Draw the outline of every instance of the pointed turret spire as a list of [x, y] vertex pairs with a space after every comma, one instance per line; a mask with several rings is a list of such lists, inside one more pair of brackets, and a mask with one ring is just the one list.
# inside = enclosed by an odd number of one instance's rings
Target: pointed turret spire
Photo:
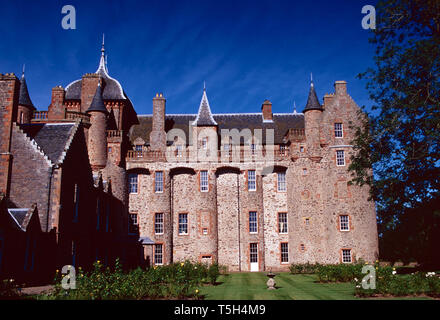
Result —
[[86, 112], [96, 111], [101, 112], [107, 113], [107, 110], [104, 104], [102, 96], [102, 90], [101, 85], [99, 82], [93, 99], [90, 106]]
[[18, 104], [24, 106], [29, 107], [33, 109], [35, 109], [35, 108], [30, 98], [25, 77], [25, 65], [23, 65], [22, 74], [22, 76], [20, 82], [19, 102]]
[[100, 73], [101, 70], [107, 74], [108, 74], [107, 65], [107, 61], [105, 53], [104, 37], [104, 33], [103, 35], [102, 42], [101, 55], [99, 65], [97, 70], [96, 73]]
[[294, 114], [298, 113], [297, 112], [296, 105], [296, 101], [294, 101]]
[[217, 126], [217, 122], [214, 119], [212, 115], [209, 103], [206, 92], [206, 86], [204, 82], [204, 88], [203, 93], [198, 112], [197, 116], [193, 123], [194, 126]]
[[319, 110], [323, 111], [323, 109], [319, 102], [319, 100], [316, 93], [313, 82], [313, 77], [311, 73], [311, 80], [310, 89], [306, 106], [304, 110], [304, 112], [311, 110]]

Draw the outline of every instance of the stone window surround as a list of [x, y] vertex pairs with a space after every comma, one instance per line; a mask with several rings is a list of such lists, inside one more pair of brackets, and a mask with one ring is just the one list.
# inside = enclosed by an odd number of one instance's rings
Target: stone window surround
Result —
[[[164, 253], [164, 243], [160, 242], [156, 242], [154, 245], [153, 260], [154, 265], [164, 265], [164, 261], [163, 257]], [[156, 249], [159, 244], [161, 246], [161, 250], [160, 255], [161, 262], [156, 262], [157, 255], [159, 255], [159, 254], [156, 250]]]
[[[278, 212], [277, 216], [277, 220], [278, 232], [280, 234], [288, 234], [288, 213], [283, 211], [284, 212]], [[281, 227], [280, 222], [281, 224], [280, 217], [281, 214], [285, 214], [286, 218], [286, 222], [285, 222], [287, 225], [287, 229], [286, 227], [287, 231], [285, 232], [281, 232], [281, 228], [279, 227]]]
[[[340, 253], [341, 264], [342, 263], [352, 263], [353, 261], [353, 253], [351, 248], [341, 248]], [[345, 254], [348, 250], [350, 257], [350, 261], [344, 261], [344, 252]], [[345, 257], [347, 257], [346, 254]]]
[[334, 135], [336, 139], [342, 139], [344, 137], [344, 133], [343, 124], [342, 122], [335, 122], [334, 125]]
[[[282, 193], [288, 192], [287, 191], [287, 186], [286, 175], [286, 171], [281, 171], [283, 172], [277, 172], [276, 175], [276, 191]], [[280, 174], [283, 174], [284, 176], [284, 189], [280, 189]]]
[[[250, 234], [258, 234], [258, 212], [255, 210], [250, 210], [248, 213], [248, 219], [249, 223], [248, 226], [248, 230]], [[254, 223], [255, 225], [255, 231], [251, 231], [251, 223]], [[255, 221], [251, 220], [251, 213], [255, 213]]]
[[[183, 212], [178, 214], [178, 235], [181, 236], [188, 236], [189, 234], [189, 226], [188, 228], [189, 222], [189, 216], [187, 212]], [[183, 228], [186, 224], [186, 233], [180, 232], [181, 228], [181, 225]], [[185, 214], [186, 216], [186, 221], [184, 221], [180, 219], [182, 216], [182, 219]]]
[[[209, 171], [207, 170], [201, 170], [199, 173], [199, 191], [202, 192], [209, 192]], [[202, 183], [204, 180], [202, 176], [204, 175], [201, 173], [206, 173], [206, 183], [205, 185]], [[203, 185], [206, 188], [205, 190], [203, 187]]]
[[[280, 264], [288, 264], [289, 262], [289, 253], [288, 244], [290, 243], [286, 242], [280, 242]], [[284, 253], [287, 255], [287, 261], [283, 261], [283, 244], [287, 245], [287, 252]]]
[[[154, 225], [154, 234], [157, 235], [163, 235], [164, 233], [164, 213], [160, 212], [155, 212], [153, 218], [154, 222], [153, 227]], [[157, 229], [156, 228], [157, 225], [161, 226], [161, 228], [162, 232], [156, 232]], [[157, 219], [158, 215], [162, 215], [161, 221], [157, 222]]]
[[[343, 150], [336, 150], [336, 164], [338, 167], [342, 167], [346, 165], [345, 156], [345, 151]], [[341, 163], [343, 164], [340, 164]]]
[[[347, 232], [351, 231], [351, 217], [347, 214], [340, 214], [338, 217], [338, 221], [339, 231], [343, 232]], [[347, 217], [347, 221], [343, 223], [346, 224], [347, 229], [343, 229], [342, 226], [343, 220], [342, 222], [342, 217]]]
[[[246, 171], [246, 186], [247, 191], [253, 192], [257, 191], [257, 177], [256, 170], [251, 169]], [[255, 173], [253, 175], [254, 178], [252, 182], [254, 183], [254, 188], [250, 189], [250, 183], [248, 182], [251, 182], [249, 173], [251, 172]]]
[[128, 176], [129, 190], [129, 194], [138, 194], [139, 186], [139, 175], [136, 173], [129, 173]]
[[[164, 171], [160, 171], [160, 170], [154, 172], [154, 193], [163, 193], [164, 191]], [[160, 176], [160, 180], [159, 178]]]

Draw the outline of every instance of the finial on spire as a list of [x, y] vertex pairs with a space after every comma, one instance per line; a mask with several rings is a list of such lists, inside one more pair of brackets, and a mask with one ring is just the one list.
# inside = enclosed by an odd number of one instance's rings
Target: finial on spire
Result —
[[298, 113], [297, 112], [296, 107], [296, 102], [294, 99], [294, 114]]
[[22, 73], [22, 77], [24, 77], [25, 71], [25, 64], [23, 64]]
[[206, 82], [204, 80], [204, 91], [206, 91]]
[[311, 78], [311, 86], [313, 87], [314, 86], [313, 81], [313, 74], [312, 73], [310, 74]]
[[104, 45], [105, 41], [104, 43], [105, 35], [103, 32], [102, 41], [102, 47], [101, 51], [103, 54], [104, 56], [105, 49]]

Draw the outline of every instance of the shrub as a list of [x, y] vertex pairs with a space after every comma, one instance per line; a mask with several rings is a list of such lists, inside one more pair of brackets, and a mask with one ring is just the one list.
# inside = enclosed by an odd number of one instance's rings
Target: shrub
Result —
[[320, 264], [311, 264], [308, 262], [305, 264], [294, 264], [290, 265], [289, 269], [292, 274], [311, 274], [316, 273], [318, 268], [319, 268]]
[[0, 299], [15, 299], [19, 297], [18, 287], [13, 279], [6, 279], [0, 281]]
[[220, 273], [219, 267], [217, 263], [214, 263], [210, 265], [208, 269], [208, 274], [209, 282], [213, 285], [215, 285], [218, 277], [219, 277]]

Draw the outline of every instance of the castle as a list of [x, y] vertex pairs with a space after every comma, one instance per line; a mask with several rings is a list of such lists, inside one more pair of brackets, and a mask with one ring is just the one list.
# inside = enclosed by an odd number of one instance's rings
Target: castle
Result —
[[[225, 265], [232, 271], [287, 270], [291, 263], [351, 263], [359, 260], [374, 261], [378, 256], [378, 238], [374, 203], [369, 200], [369, 188], [349, 184], [350, 174], [347, 170], [353, 150], [354, 125], [359, 124], [359, 108], [348, 94], [346, 81], [335, 81], [335, 94], [326, 94], [321, 105], [312, 81], [304, 113], [273, 113], [271, 101], [265, 99], [258, 113], [212, 114], [205, 87], [196, 114], [166, 114], [166, 100], [161, 92], [154, 97], [152, 115], [138, 115], [120, 83], [109, 75], [103, 43], [98, 69], [65, 87], [53, 87], [51, 103], [47, 111], [37, 111], [31, 101], [24, 76], [19, 81], [14, 74], [0, 75], [1, 164], [0, 169], [0, 274], [9, 275], [20, 265], [26, 264], [23, 269], [29, 271], [29, 255], [33, 260], [50, 261], [47, 270], [67, 264], [90, 266], [97, 258], [109, 264], [118, 256], [127, 264], [160, 265], [185, 260]], [[20, 248], [10, 240], [23, 238]]]

